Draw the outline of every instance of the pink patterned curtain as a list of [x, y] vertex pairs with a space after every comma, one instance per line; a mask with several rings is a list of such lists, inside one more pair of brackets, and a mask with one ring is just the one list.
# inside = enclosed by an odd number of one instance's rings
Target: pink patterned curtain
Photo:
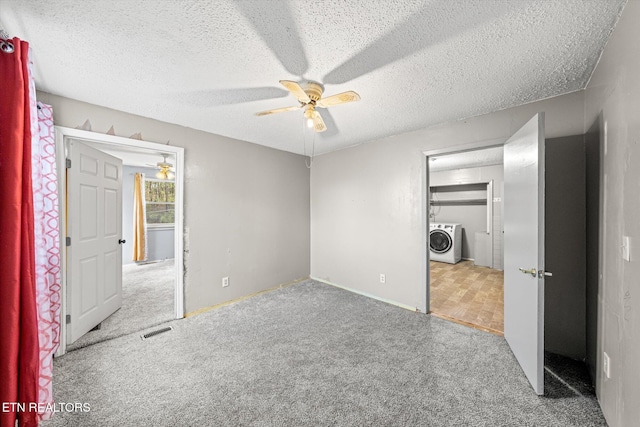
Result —
[[[40, 363], [38, 393], [38, 401], [43, 409], [48, 404], [53, 404], [52, 383], [53, 355], [60, 344], [60, 311], [61, 307], [60, 260], [57, 182], [54, 129], [51, 106], [39, 102], [33, 110], [38, 112], [35, 120], [36, 132], [33, 132], [32, 167], [32, 181], [34, 204], [34, 228], [35, 246], [36, 292], [40, 354]], [[51, 418], [52, 412], [45, 410], [39, 413], [40, 419], [45, 420]]]

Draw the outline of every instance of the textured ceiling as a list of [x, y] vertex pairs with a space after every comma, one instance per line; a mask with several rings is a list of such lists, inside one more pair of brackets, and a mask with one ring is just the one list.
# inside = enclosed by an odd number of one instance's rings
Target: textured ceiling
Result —
[[325, 85], [325, 96], [352, 89], [361, 95], [362, 101], [319, 110], [330, 130], [315, 136], [315, 153], [323, 153], [448, 121], [479, 115], [584, 88], [626, 0], [458, 0], [409, 1], [397, 0], [238, 1], [88, 0], [0, 0], [0, 19], [5, 30], [32, 43], [37, 88], [47, 92], [296, 153], [310, 152], [313, 133], [303, 127], [302, 110], [257, 118], [254, 112], [293, 105], [298, 102], [278, 84], [278, 80], [317, 81]]

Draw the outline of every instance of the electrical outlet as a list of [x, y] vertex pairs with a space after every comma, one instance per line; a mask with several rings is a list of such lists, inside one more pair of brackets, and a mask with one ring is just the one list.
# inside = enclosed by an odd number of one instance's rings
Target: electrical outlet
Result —
[[603, 370], [606, 377], [608, 380], [610, 377], [610, 373], [611, 363], [610, 358], [606, 352], [603, 352]]
[[222, 280], [222, 287], [228, 287], [229, 285], [229, 277], [223, 277]]
[[630, 262], [631, 258], [631, 254], [630, 252], [631, 248], [631, 244], [629, 236], [623, 236], [622, 239], [622, 256], [624, 260]]
[[380, 283], [384, 284], [385, 282], [386, 284], [386, 275], [384, 274], [380, 274]]

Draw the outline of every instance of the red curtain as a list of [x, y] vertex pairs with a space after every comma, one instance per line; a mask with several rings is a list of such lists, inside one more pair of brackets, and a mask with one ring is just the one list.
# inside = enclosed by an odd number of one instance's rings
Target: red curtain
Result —
[[38, 425], [37, 410], [34, 406], [38, 401], [39, 350], [35, 290], [34, 231], [34, 219], [31, 174], [31, 139], [28, 64], [29, 44], [16, 38], [7, 41], [13, 45], [14, 51], [0, 50], [0, 274], [0, 405], [0, 427], [14, 427], [16, 418], [23, 427]]

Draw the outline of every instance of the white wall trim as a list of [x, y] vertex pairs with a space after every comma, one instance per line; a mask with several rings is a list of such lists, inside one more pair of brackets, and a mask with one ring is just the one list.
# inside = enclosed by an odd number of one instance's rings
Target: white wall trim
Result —
[[176, 319], [180, 319], [184, 317], [185, 306], [184, 301], [184, 242], [183, 238], [184, 222], [184, 148], [121, 137], [59, 126], [55, 126], [56, 156], [58, 180], [60, 245], [61, 285], [61, 314], [60, 321], [61, 327], [60, 346], [55, 355], [57, 357], [65, 354], [67, 338], [66, 330], [67, 272], [67, 258], [65, 241], [67, 233], [66, 201], [66, 169], [65, 160], [67, 156], [67, 141], [70, 139], [111, 145], [115, 147], [133, 147], [147, 149], [156, 152], [160, 151], [173, 154], [176, 162], [175, 192], [175, 226], [174, 230], [175, 282], [174, 314]]
[[431, 194], [429, 184], [429, 170], [428, 166], [429, 158], [427, 155], [422, 155], [422, 169], [420, 185], [421, 187], [421, 196], [423, 200], [421, 214], [421, 222], [425, 228], [422, 229], [421, 260], [423, 260], [420, 265], [421, 275], [421, 283], [423, 287], [420, 292], [421, 296], [421, 309], [423, 313], [428, 313], [430, 309], [430, 267], [429, 234], [429, 214], [431, 210], [430, 202]]
[[421, 312], [417, 307], [414, 307], [381, 297], [365, 292], [333, 283], [329, 281], [314, 277], [310, 275], [310, 279], [345, 290], [377, 300], [409, 310], [415, 312]]

